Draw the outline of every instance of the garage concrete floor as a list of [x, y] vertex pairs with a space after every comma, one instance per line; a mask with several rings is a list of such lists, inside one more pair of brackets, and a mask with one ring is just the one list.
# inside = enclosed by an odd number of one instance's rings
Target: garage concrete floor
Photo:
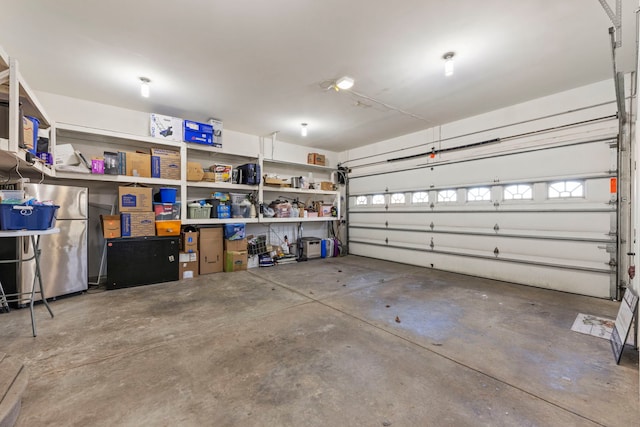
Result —
[[615, 364], [608, 341], [569, 330], [578, 312], [615, 318], [617, 303], [353, 256], [276, 267], [203, 276], [197, 279], [114, 291], [97, 292], [61, 299], [51, 304], [56, 316], [51, 320], [42, 306], [36, 307], [39, 337], [31, 337], [28, 309], [0, 315], [0, 351], [23, 357], [31, 375], [17, 426], [458, 426], [473, 425], [582, 426], [595, 425], [626, 426], [638, 424], [638, 353], [628, 348], [619, 367]]

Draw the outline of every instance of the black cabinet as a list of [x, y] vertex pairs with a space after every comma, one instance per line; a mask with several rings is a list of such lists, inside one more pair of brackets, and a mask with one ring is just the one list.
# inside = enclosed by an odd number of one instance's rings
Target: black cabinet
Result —
[[107, 242], [107, 290], [171, 281], [179, 280], [179, 236], [170, 236], [166, 237], [149, 237], [110, 239]]

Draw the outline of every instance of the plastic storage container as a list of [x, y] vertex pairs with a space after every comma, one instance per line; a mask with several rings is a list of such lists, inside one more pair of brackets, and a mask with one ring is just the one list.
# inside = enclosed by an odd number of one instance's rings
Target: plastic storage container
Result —
[[211, 205], [207, 204], [203, 206], [198, 203], [190, 203], [188, 206], [188, 219], [206, 219], [210, 218]]
[[237, 204], [233, 203], [231, 207], [231, 214], [232, 218], [249, 218], [250, 216], [250, 211], [251, 205], [243, 204]]
[[163, 187], [159, 189], [159, 194], [157, 202], [164, 203], [175, 203], [176, 201], [177, 189], [175, 188]]
[[44, 230], [54, 227], [56, 211], [60, 207], [56, 205], [51, 206], [43, 205], [28, 206], [11, 204], [0, 204], [0, 229], [5, 230], [20, 230], [24, 229], [31, 230]]
[[156, 221], [163, 220], [176, 220], [180, 219], [180, 202], [176, 203], [153, 203], [153, 206], [156, 218]]
[[23, 190], [0, 190], [0, 203], [5, 204], [19, 204], [23, 203], [24, 199], [24, 194], [25, 194]]
[[176, 236], [180, 235], [181, 227], [181, 220], [164, 220], [155, 222], [156, 230], [156, 236]]

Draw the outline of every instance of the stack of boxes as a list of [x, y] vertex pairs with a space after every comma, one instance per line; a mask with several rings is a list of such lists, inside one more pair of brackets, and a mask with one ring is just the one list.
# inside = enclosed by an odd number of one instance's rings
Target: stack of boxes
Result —
[[179, 279], [190, 279], [198, 276], [199, 272], [198, 245], [198, 232], [194, 231], [186, 231], [181, 234], [181, 251], [179, 254]]
[[121, 215], [121, 237], [135, 237], [156, 236], [155, 219], [155, 215], [153, 208], [152, 189], [145, 187], [119, 187], [119, 211]]
[[244, 224], [226, 224], [224, 228], [224, 271], [227, 272], [241, 271], [247, 269], [248, 259], [248, 246]]

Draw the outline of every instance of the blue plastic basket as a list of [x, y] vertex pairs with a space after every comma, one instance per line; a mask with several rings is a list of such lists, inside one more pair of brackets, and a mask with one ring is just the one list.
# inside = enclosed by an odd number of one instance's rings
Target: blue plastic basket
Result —
[[175, 203], [176, 201], [177, 189], [175, 188], [163, 187], [159, 189], [159, 194], [157, 202], [164, 203]]
[[56, 212], [59, 206], [39, 205], [30, 206], [6, 204], [0, 204], [0, 230], [44, 230], [54, 227], [56, 216]]

